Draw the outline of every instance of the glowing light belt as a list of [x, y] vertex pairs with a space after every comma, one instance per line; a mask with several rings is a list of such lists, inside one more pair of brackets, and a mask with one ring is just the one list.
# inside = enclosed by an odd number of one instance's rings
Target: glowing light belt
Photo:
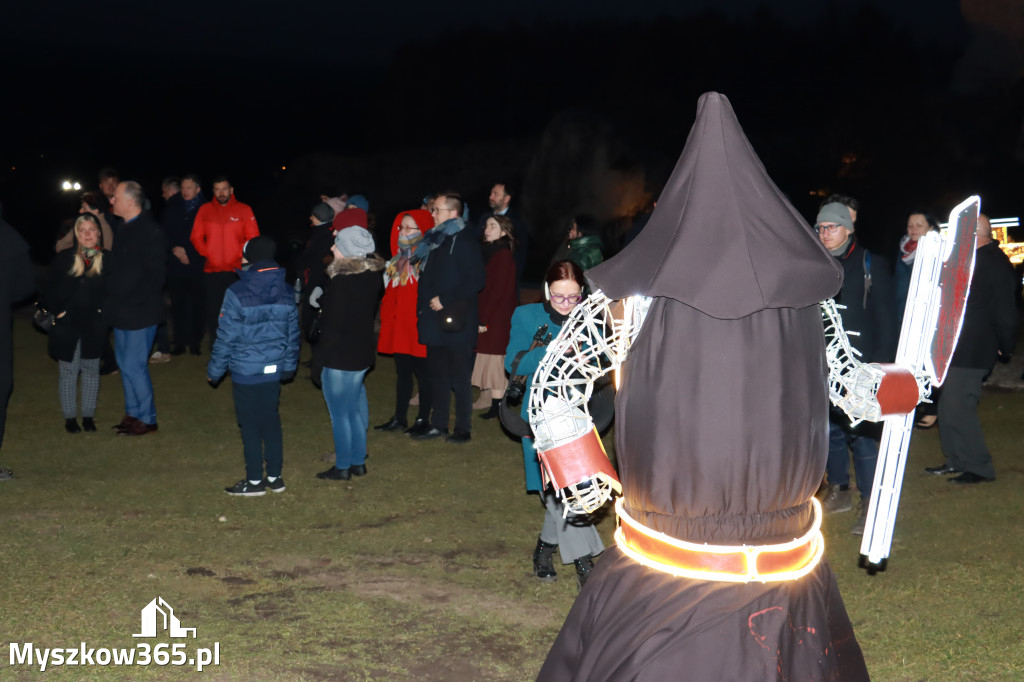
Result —
[[615, 508], [620, 523], [614, 535], [617, 546], [628, 556], [648, 567], [679, 577], [728, 582], [777, 582], [798, 579], [808, 574], [817, 566], [824, 552], [824, 540], [820, 531], [822, 512], [820, 503], [812, 496], [813, 522], [809, 531], [799, 538], [780, 544], [739, 546], [700, 544], [680, 540], [646, 527], [625, 513], [622, 497], [616, 501]]

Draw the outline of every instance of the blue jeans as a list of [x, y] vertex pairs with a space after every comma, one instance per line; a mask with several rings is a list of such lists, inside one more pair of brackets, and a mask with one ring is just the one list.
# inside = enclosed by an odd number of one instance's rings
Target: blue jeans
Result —
[[857, 485], [862, 501], [870, 497], [880, 441], [850, 432], [841, 425], [830, 420], [829, 427], [829, 447], [826, 471], [829, 485], [850, 485], [848, 449], [852, 452]]
[[264, 460], [266, 463], [266, 476], [271, 477], [281, 477], [283, 456], [283, 442], [281, 421], [279, 414], [280, 383], [276, 381], [253, 384], [241, 384], [233, 382], [232, 386], [237, 422], [240, 428], [242, 438], [247, 480], [254, 481], [262, 480], [264, 471]]
[[339, 469], [347, 469], [355, 465], [364, 465], [367, 446], [367, 431], [369, 422], [368, 403], [363, 380], [367, 370], [348, 371], [324, 368], [321, 374], [322, 390], [332, 422], [336, 461], [335, 466]]
[[115, 356], [121, 375], [125, 401], [125, 413], [147, 424], [155, 424], [157, 420], [153, 392], [148, 363], [150, 352], [156, 332], [156, 325], [135, 330], [114, 329]]

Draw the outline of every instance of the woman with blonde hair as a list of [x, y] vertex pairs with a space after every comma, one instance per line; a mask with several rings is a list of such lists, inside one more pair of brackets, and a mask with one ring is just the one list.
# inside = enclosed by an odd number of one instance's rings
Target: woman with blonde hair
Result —
[[[94, 419], [98, 396], [100, 361], [107, 334], [106, 326], [101, 319], [101, 308], [104, 292], [104, 255], [101, 224], [95, 215], [83, 212], [74, 223], [72, 247], [57, 254], [51, 265], [50, 279], [40, 303], [55, 315], [55, 323], [49, 334], [48, 352], [59, 363], [59, 394], [67, 432], [96, 431]], [[78, 388], [80, 375], [82, 426], [78, 424]]]

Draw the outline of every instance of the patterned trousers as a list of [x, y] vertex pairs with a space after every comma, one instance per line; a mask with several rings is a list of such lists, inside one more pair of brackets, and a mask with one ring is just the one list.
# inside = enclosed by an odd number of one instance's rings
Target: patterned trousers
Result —
[[62, 410], [65, 420], [78, 417], [77, 400], [79, 376], [81, 373], [81, 416], [91, 418], [95, 416], [100, 380], [99, 370], [100, 366], [100, 358], [86, 359], [81, 359], [81, 342], [76, 345], [72, 362], [59, 361], [59, 393]]

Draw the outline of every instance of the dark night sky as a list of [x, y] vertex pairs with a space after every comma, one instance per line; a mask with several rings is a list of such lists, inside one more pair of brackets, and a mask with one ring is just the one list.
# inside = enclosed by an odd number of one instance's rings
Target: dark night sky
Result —
[[[779, 92], [799, 92], [810, 103], [817, 91], [830, 112], [841, 111], [846, 83], [829, 83], [819, 64], [829, 60], [857, 80], [862, 47], [843, 44], [865, 4], [885, 20], [883, 40], [902, 42], [927, 65], [929, 51], [946, 46], [943, 58], [962, 50], [968, 35], [958, 0], [655, 0], [632, 2], [617, 0], [522, 0], [500, 3], [460, 0], [445, 2], [192, 2], [154, 3], [119, 0], [96, 3], [38, 0], [5, 6], [0, 21], [0, 199], [17, 211], [25, 180], [74, 173], [91, 186], [97, 168], [110, 163], [129, 175], [155, 176], [188, 170], [264, 173], [312, 151], [359, 155], [388, 144], [426, 147], [477, 140], [538, 136], [557, 111], [576, 106], [598, 110], [603, 97], [611, 105], [598, 113], [634, 129], [643, 143], [674, 159], [689, 127], [700, 89], [722, 89], [734, 102], [748, 131], [771, 127], [792, 112], [805, 116], [815, 104], [786, 104]], [[801, 68], [771, 71], [745, 93], [748, 82], [727, 73], [720, 80], [705, 63], [686, 62], [679, 90], [655, 68], [643, 74], [623, 67], [622, 52], [635, 26], [659, 26], [659, 17], [684, 28], [695, 14], [713, 10], [742, 26], [743, 39], [726, 35], [714, 49], [727, 51], [746, 67], [765, 69], [774, 60]], [[438, 115], [463, 117], [466, 126], [421, 125], [417, 109], [436, 110], [447, 98], [458, 102]], [[934, 81], [917, 85], [926, 92], [949, 89], [948, 77], [929, 74]], [[489, 100], [505, 111], [490, 127], [481, 105]], [[924, 104], [892, 100], [873, 105], [883, 111]], [[650, 53], [671, 58], [674, 45], [652, 45]], [[421, 73], [416, 55], [445, 51], [445, 59], [424, 59]], [[488, 43], [472, 36], [491, 35], [502, 48], [492, 54]], [[769, 28], [763, 33], [749, 26], [767, 16]], [[645, 106], [658, 124], [644, 131]], [[859, 28], [860, 41], [870, 43], [872, 29]], [[662, 126], [673, 127], [660, 145]], [[509, 100], [512, 81], [519, 101]], [[830, 124], [841, 136], [845, 123]], [[626, 48], [643, 53], [648, 45]]]

